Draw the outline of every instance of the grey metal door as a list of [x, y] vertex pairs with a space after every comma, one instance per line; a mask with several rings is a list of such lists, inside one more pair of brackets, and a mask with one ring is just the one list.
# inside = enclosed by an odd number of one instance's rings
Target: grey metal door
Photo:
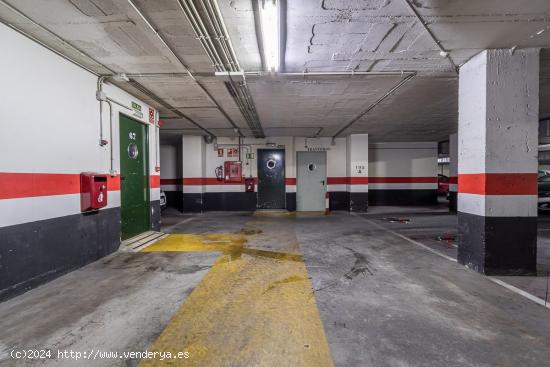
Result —
[[284, 150], [280, 149], [258, 149], [258, 200], [257, 207], [260, 209], [283, 209], [286, 207], [285, 188], [285, 169]]
[[326, 152], [297, 152], [297, 211], [325, 211], [326, 178]]

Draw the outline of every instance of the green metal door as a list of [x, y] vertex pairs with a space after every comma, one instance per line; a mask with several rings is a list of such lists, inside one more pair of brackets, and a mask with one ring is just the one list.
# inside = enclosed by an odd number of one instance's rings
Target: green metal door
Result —
[[148, 153], [147, 147], [148, 140], [147, 133], [147, 129], [145, 125], [121, 114], [119, 119], [120, 131], [120, 168], [121, 190], [121, 214], [122, 240], [132, 237], [148, 230], [150, 226], [150, 219]]

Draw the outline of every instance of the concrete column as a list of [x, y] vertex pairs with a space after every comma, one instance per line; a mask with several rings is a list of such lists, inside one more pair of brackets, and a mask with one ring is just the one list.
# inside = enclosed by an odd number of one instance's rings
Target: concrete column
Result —
[[346, 147], [347, 177], [348, 181], [347, 186], [347, 190], [349, 197], [349, 210], [355, 212], [366, 212], [368, 208], [368, 153], [369, 151], [368, 134], [355, 134], [347, 136]]
[[539, 51], [535, 49], [516, 50], [512, 55], [509, 50], [485, 50], [460, 68], [459, 106], [458, 215], [458, 261], [479, 272], [487, 274], [527, 274], [536, 272], [537, 226], [537, 164], [539, 89]]
[[449, 156], [450, 160], [449, 167], [449, 211], [453, 213], [457, 212], [457, 205], [458, 171], [458, 134], [457, 133], [449, 135]]
[[203, 195], [205, 191], [206, 163], [205, 155], [206, 145], [202, 136], [182, 136], [182, 156], [183, 206], [184, 212], [199, 212], [203, 210]]

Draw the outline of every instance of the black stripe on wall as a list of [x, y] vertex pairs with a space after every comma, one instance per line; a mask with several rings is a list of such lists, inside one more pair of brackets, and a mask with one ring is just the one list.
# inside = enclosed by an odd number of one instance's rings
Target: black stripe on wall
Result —
[[257, 196], [255, 192], [221, 192], [217, 193], [204, 193], [203, 196], [205, 210], [214, 211], [252, 211], [256, 210], [257, 200]]
[[180, 211], [183, 211], [183, 193], [180, 191], [164, 191], [167, 201], [167, 206], [175, 208]]
[[349, 209], [349, 204], [350, 196], [348, 192], [329, 192], [329, 206], [331, 211], [339, 210], [343, 210], [348, 211]]
[[120, 208], [110, 208], [91, 213], [79, 214], [11, 226], [0, 228], [0, 237], [2, 241], [0, 248], [0, 300], [16, 295], [114, 252], [118, 249], [120, 242]]
[[[190, 194], [186, 193], [183, 194], [183, 212], [189, 212], [214, 211], [253, 211], [257, 209], [257, 192], [220, 192], [216, 193]], [[296, 211], [296, 193], [286, 193], [286, 209], [290, 211]]]
[[369, 204], [370, 197], [369, 192], [361, 192], [363, 193], [355, 192], [349, 192], [349, 211], [354, 212], [367, 212]]
[[202, 199], [203, 194], [199, 193], [183, 193], [183, 211], [186, 212], [202, 212], [203, 210], [203, 197]]
[[536, 274], [537, 236], [537, 217], [485, 217], [467, 213], [458, 212], [458, 236], [457, 240], [458, 246], [458, 262], [476, 271], [489, 275], [527, 275]]
[[395, 205], [408, 206], [436, 205], [438, 201], [437, 190], [412, 189], [406, 190], [393, 190], [373, 189], [369, 189], [369, 205]]

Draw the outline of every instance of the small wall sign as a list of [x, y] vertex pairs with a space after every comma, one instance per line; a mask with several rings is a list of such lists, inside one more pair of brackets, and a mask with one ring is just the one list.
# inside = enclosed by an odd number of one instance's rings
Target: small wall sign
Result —
[[308, 151], [313, 152], [318, 152], [329, 151], [330, 149], [330, 147], [307, 147]]
[[155, 110], [151, 108], [149, 108], [149, 123], [154, 124], [155, 120]]
[[352, 168], [355, 174], [357, 175], [368, 176], [368, 162], [364, 161], [355, 161], [357, 162], [352, 162]]

